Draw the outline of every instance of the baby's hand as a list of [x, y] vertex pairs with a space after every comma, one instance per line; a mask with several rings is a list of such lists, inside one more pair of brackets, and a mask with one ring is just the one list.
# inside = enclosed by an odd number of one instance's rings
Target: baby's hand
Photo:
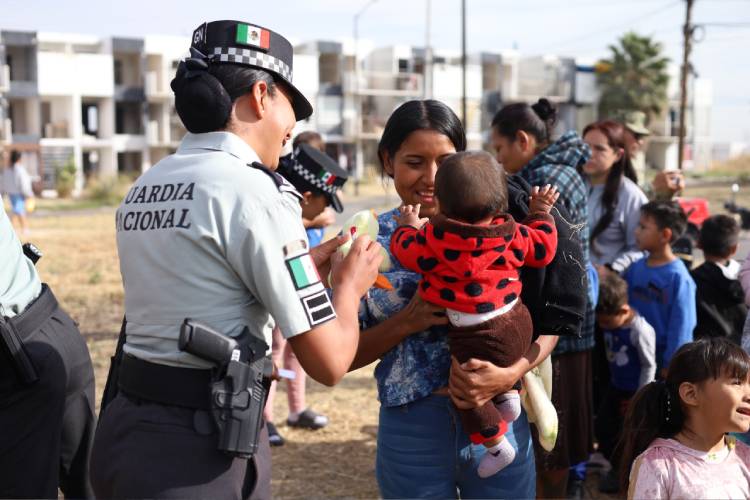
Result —
[[559, 197], [559, 193], [556, 187], [548, 184], [541, 188], [535, 186], [532, 188], [531, 197], [529, 205], [529, 212], [540, 212], [549, 213], [552, 207]]
[[399, 215], [394, 215], [393, 218], [395, 219], [399, 226], [412, 226], [419, 229], [430, 219], [426, 218], [419, 218], [420, 203], [415, 205], [404, 205], [399, 208]]

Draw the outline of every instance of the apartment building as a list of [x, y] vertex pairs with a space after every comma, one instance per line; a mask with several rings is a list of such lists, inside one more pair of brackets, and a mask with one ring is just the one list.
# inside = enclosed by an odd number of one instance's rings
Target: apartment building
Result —
[[[82, 188], [89, 177], [101, 175], [138, 174], [176, 149], [185, 131], [175, 111], [170, 82], [189, 45], [188, 38], [164, 36], [98, 38], [90, 36], [36, 32], [0, 31], [0, 147], [22, 151], [29, 170], [42, 177], [47, 188], [53, 188], [56, 169], [72, 161], [78, 170], [77, 188]], [[454, 51], [432, 50], [428, 61], [426, 48], [401, 45], [374, 47], [371, 42], [317, 40], [295, 45], [295, 83], [311, 101], [316, 113], [296, 126], [295, 133], [314, 129], [324, 136], [329, 154], [358, 178], [377, 163], [377, 144], [392, 110], [408, 100], [430, 97], [443, 101], [461, 117], [463, 84], [460, 53]], [[581, 128], [597, 118], [598, 93], [593, 61], [553, 55], [522, 56], [516, 49], [468, 55], [466, 67], [466, 129], [469, 148], [488, 147], [491, 118], [505, 104], [518, 101], [533, 102], [545, 96], [558, 105], [561, 131]], [[694, 103], [688, 122], [690, 152], [688, 159], [698, 167], [710, 161], [710, 82], [696, 78], [691, 88]], [[670, 82], [670, 110], [653, 125], [655, 135], [649, 148], [648, 161], [656, 167], [676, 166], [677, 74]]]
[[[24, 161], [31, 172], [43, 179], [45, 188], [53, 189], [57, 169], [72, 162], [78, 170], [76, 186], [80, 190], [88, 177], [120, 173], [137, 174], [172, 150], [184, 131], [170, 122], [171, 92], [157, 86], [147, 87], [147, 83], [166, 81], [187, 46], [187, 39], [160, 39], [102, 38], [82, 35], [35, 32], [0, 31], [0, 140], [6, 149], [23, 151]], [[146, 133], [155, 128], [164, 132], [155, 135]], [[182, 46], [181, 53], [174, 50], [176, 45]]]

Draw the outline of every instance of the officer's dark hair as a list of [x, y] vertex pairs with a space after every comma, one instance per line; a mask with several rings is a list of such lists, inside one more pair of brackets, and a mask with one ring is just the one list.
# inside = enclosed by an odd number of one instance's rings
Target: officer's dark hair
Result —
[[318, 132], [314, 131], [304, 131], [297, 135], [293, 140], [293, 148], [295, 148], [301, 144], [307, 144], [320, 150], [325, 152], [325, 143], [322, 137]]
[[508, 204], [508, 189], [505, 171], [490, 154], [484, 151], [465, 151], [456, 153], [446, 158], [437, 171], [435, 181], [435, 193], [441, 213], [448, 217], [469, 223], [473, 223], [506, 211]]
[[267, 84], [269, 94], [274, 97], [277, 83], [269, 72], [261, 69], [228, 63], [216, 64], [209, 64], [207, 70], [189, 69], [185, 62], [181, 62], [171, 86], [175, 94], [175, 108], [186, 129], [193, 133], [202, 133], [216, 131], [225, 129], [229, 122], [233, 101], [249, 91], [255, 83], [262, 81]]
[[460, 120], [450, 108], [442, 102], [434, 100], [412, 100], [401, 105], [392, 113], [386, 124], [378, 146], [378, 157], [380, 161], [382, 172], [386, 173], [384, 167], [386, 154], [391, 161], [405, 140], [414, 132], [418, 130], [433, 130], [447, 137], [458, 152], [466, 150], [466, 136]]
[[619, 313], [622, 307], [628, 303], [628, 287], [626, 281], [614, 272], [606, 272], [600, 279], [598, 300], [596, 308], [597, 313], [605, 315], [614, 315]]
[[652, 201], [645, 204], [641, 207], [641, 213], [646, 216], [651, 217], [660, 230], [669, 229], [673, 232], [670, 243], [674, 243], [684, 232], [687, 227], [687, 216], [677, 202], [671, 201]]
[[14, 150], [10, 152], [10, 165], [12, 166], [16, 164], [21, 158], [21, 153], [18, 151]]
[[557, 109], [547, 98], [540, 98], [535, 104], [531, 105], [522, 102], [509, 104], [500, 109], [493, 118], [491, 125], [497, 133], [511, 141], [515, 141], [518, 132], [523, 131], [535, 138], [537, 143], [540, 148], [546, 147], [551, 142], [557, 120]]
[[738, 243], [740, 228], [735, 219], [729, 215], [719, 214], [708, 218], [704, 221], [700, 230], [699, 239], [699, 243], [705, 255], [713, 257], [726, 258], [730, 257], [733, 249]]

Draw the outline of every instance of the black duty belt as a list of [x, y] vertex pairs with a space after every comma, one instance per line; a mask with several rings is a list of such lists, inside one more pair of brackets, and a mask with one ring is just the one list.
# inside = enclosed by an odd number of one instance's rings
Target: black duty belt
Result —
[[50, 288], [46, 284], [42, 284], [42, 288], [39, 296], [27, 306], [23, 313], [6, 320], [13, 325], [21, 340], [27, 340], [30, 335], [41, 327], [43, 323], [49, 319], [58, 307], [58, 303]]
[[125, 354], [120, 365], [118, 387], [128, 396], [162, 404], [193, 409], [210, 410], [210, 385], [212, 381], [212, 370], [175, 367], [144, 361], [131, 355]]

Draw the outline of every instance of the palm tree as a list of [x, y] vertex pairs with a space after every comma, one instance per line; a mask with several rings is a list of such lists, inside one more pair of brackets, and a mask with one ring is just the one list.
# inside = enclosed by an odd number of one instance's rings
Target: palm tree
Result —
[[599, 108], [600, 116], [609, 117], [628, 111], [642, 111], [650, 118], [660, 115], [667, 104], [667, 86], [669, 79], [666, 69], [670, 59], [663, 55], [663, 44], [653, 41], [649, 36], [640, 36], [633, 32], [628, 32], [619, 39], [619, 45], [610, 45], [611, 56], [598, 62], [596, 66], [597, 80], [601, 90]]

